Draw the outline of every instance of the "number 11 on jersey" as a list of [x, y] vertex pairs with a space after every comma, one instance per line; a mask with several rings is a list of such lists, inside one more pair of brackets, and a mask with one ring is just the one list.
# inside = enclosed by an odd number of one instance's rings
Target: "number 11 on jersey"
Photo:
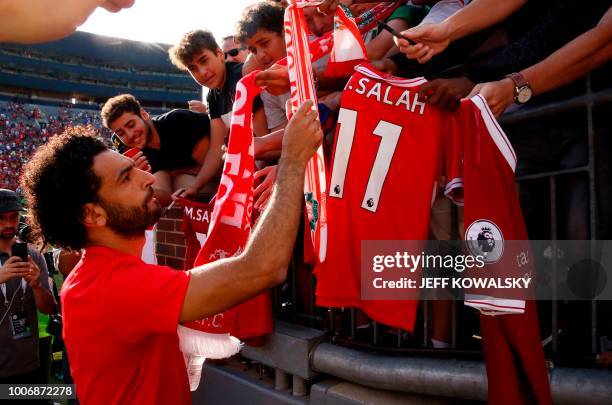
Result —
[[[361, 207], [372, 212], [376, 212], [384, 183], [403, 128], [395, 124], [386, 121], [380, 120], [371, 134], [381, 137], [379, 146], [368, 180]], [[338, 123], [340, 127], [337, 140], [332, 170], [329, 196], [337, 198], [343, 198], [344, 184], [353, 143], [357, 124], [357, 111], [345, 108], [341, 108], [339, 112]]]

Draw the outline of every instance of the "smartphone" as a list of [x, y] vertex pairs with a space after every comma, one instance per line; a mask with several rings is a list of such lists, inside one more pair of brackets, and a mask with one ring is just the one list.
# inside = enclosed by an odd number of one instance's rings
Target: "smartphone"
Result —
[[23, 261], [28, 261], [28, 254], [27, 243], [25, 243], [17, 242], [13, 244], [12, 249], [11, 255], [14, 256], [20, 257]]
[[406, 40], [412, 45], [417, 44], [413, 41], [409, 39], [404, 36], [399, 32], [384, 22], [380, 20], [376, 20], [380, 28], [381, 28], [387, 31], [397, 38]]

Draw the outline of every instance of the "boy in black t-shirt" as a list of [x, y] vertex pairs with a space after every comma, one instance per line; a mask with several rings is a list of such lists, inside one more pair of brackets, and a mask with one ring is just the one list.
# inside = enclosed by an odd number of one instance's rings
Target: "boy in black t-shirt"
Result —
[[[180, 69], [189, 72], [196, 82], [210, 90], [207, 96], [208, 111], [211, 121], [211, 139], [224, 139], [229, 133], [231, 115], [237, 82], [242, 78], [242, 64], [231, 62], [225, 62], [224, 53], [216, 42], [211, 32], [203, 30], [196, 30], [186, 33], [176, 45], [169, 49], [169, 55], [172, 63]], [[258, 134], [267, 132], [267, 126], [260, 100], [254, 107], [254, 132]], [[194, 187], [188, 188], [182, 196], [189, 197], [197, 193], [200, 183], [196, 182]]]
[[138, 168], [151, 171], [156, 179], [154, 186], [156, 196], [162, 205], [170, 204], [172, 194], [175, 190], [195, 187], [201, 188], [215, 178], [219, 171], [222, 161], [221, 147], [223, 143], [222, 137], [217, 143], [211, 138], [210, 121], [207, 115], [183, 109], [176, 109], [161, 115], [152, 117], [144, 110], [132, 95], [124, 94], [108, 99], [101, 111], [104, 126], [110, 129], [128, 148], [139, 148], [142, 152], [132, 157], [135, 161]]

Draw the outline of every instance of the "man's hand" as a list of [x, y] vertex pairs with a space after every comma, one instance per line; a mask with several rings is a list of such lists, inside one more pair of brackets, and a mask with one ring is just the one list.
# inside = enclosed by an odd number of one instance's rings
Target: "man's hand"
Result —
[[239, 303], [285, 280], [296, 238], [302, 208], [306, 161], [313, 155], [322, 139], [322, 133], [316, 113], [312, 111], [312, 102], [308, 101], [301, 105], [287, 125], [283, 141], [283, 149], [279, 164], [276, 183], [268, 204], [241, 254], [234, 257], [222, 259], [191, 270], [191, 276], [179, 319], [181, 322], [199, 319], [218, 313]]
[[470, 79], [463, 77], [459, 78], [441, 79], [436, 79], [421, 86], [419, 94], [420, 98], [425, 98], [427, 102], [438, 107], [439, 108], [448, 111], [454, 111], [459, 107], [461, 99], [465, 97], [474, 88], [474, 84]]
[[268, 69], [257, 73], [255, 77], [255, 84], [260, 87], [264, 87], [268, 92], [274, 95], [281, 95], [290, 91], [290, 83], [288, 69], [286, 66], [273, 65]]
[[194, 112], [203, 113], [207, 113], [207, 108], [205, 104], [202, 101], [198, 100], [189, 100], [188, 103], [188, 107], [190, 111]]
[[316, 151], [322, 140], [323, 135], [317, 113], [312, 110], [313, 102], [307, 99], [298, 109], [291, 118], [286, 127], [282, 143], [282, 147], [281, 160], [288, 160], [305, 164], [313, 155]]
[[255, 188], [254, 193], [254, 208], [260, 211], [264, 210], [266, 206], [273, 189], [276, 178], [277, 169], [277, 165], [265, 167], [254, 174], [254, 180], [257, 181], [263, 178], [260, 184]]
[[200, 190], [193, 187], [189, 187], [187, 188], [180, 188], [175, 191], [171, 196], [172, 200], [177, 200], [178, 198], [182, 198], [189, 199], [197, 195], [199, 191]]
[[124, 8], [128, 8], [132, 6], [135, 2], [135, 0], [103, 0], [101, 6], [102, 7], [108, 11], [114, 13], [119, 11], [123, 9]]
[[131, 7], [136, 0], [5, 0], [1, 0], [0, 5], [0, 42], [14, 42], [27, 43], [46, 42], [66, 37], [75, 31], [77, 27], [84, 23], [99, 6], [111, 12], [117, 12], [124, 8]]
[[468, 96], [470, 98], [478, 94], [480, 94], [486, 101], [493, 114], [497, 118], [505, 111], [508, 106], [514, 102], [514, 82], [509, 78], [505, 78], [505, 79], [498, 81], [477, 84]]
[[135, 163], [135, 167], [138, 169], [149, 172], [150, 173], [152, 169], [146, 157], [142, 151], [139, 151], [131, 157], [132, 159]]
[[14, 278], [23, 277], [27, 275], [30, 270], [30, 266], [28, 262], [23, 262], [20, 257], [15, 256], [11, 256], [0, 268], [0, 284], [4, 283]]
[[28, 266], [28, 272], [24, 276], [24, 278], [30, 287], [34, 289], [37, 289], [41, 287], [40, 278], [40, 270], [36, 264], [30, 256], [28, 256], [28, 262], [26, 263]]
[[185, 198], [189, 199], [196, 196], [199, 192], [199, 189], [193, 186], [189, 186], [182, 195], [183, 198]]
[[409, 39], [413, 40], [416, 44], [412, 45], [405, 39], [393, 38], [400, 51], [405, 54], [408, 59], [416, 59], [419, 63], [423, 64], [427, 62], [435, 55], [440, 53], [447, 48], [451, 40], [450, 33], [447, 27], [444, 23], [427, 24], [409, 29], [402, 32], [402, 35]]

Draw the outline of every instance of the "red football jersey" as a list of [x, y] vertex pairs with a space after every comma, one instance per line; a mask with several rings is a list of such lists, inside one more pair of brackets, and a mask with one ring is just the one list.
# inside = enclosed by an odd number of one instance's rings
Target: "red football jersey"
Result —
[[180, 199], [180, 203], [184, 208], [184, 213], [181, 228], [185, 236], [186, 252], [184, 263], [184, 269], [188, 270], [194, 267], [194, 263], [197, 256], [206, 239], [212, 213], [214, 206], [214, 200], [208, 203], [201, 203], [185, 199]]
[[[463, 102], [460, 111], [463, 128], [461, 132], [462, 142], [462, 153], [455, 153], [455, 162], [450, 164], [456, 168], [462, 165], [461, 180], [456, 182], [463, 187], [464, 203], [464, 238], [471, 253], [484, 255], [486, 265], [484, 269], [488, 276], [507, 278], [530, 277], [533, 283], [533, 267], [526, 228], [524, 222], [516, 188], [514, 173], [516, 162], [516, 154], [503, 131], [493, 116], [482, 96], [478, 95]], [[472, 306], [488, 314], [524, 313], [525, 304], [524, 296], [520, 290], [491, 290], [466, 291], [465, 304]]]
[[[453, 142], [452, 154], [447, 156], [450, 162], [448, 166], [454, 168], [455, 183], [463, 186], [465, 232], [464, 237], [472, 254], [485, 254], [485, 273], [490, 276], [519, 278], [527, 276], [533, 278], [533, 260], [516, 188], [514, 174], [517, 159], [514, 150], [503, 131], [493, 116], [482, 96], [478, 95], [463, 102], [460, 111], [463, 128], [458, 142]], [[492, 289], [481, 291], [466, 291], [465, 304], [480, 309], [481, 331], [488, 378], [488, 402], [493, 403], [527, 403], [535, 401], [540, 404], [552, 403], [544, 355], [541, 344], [535, 301], [524, 301], [525, 296], [508, 296], [508, 290]]]
[[362, 300], [361, 260], [362, 240], [427, 240], [431, 205], [438, 191], [438, 182], [442, 169], [442, 136], [454, 123], [452, 116], [426, 103], [418, 94], [419, 86], [427, 82], [421, 78], [408, 80], [382, 74], [366, 63], [355, 68], [356, 72], [347, 83], [342, 96], [332, 160], [327, 202], [328, 218], [328, 251], [325, 263], [319, 264], [315, 270], [317, 278], [316, 299], [319, 306], [360, 308], [375, 320], [388, 325], [413, 330], [417, 301], [400, 300]]

